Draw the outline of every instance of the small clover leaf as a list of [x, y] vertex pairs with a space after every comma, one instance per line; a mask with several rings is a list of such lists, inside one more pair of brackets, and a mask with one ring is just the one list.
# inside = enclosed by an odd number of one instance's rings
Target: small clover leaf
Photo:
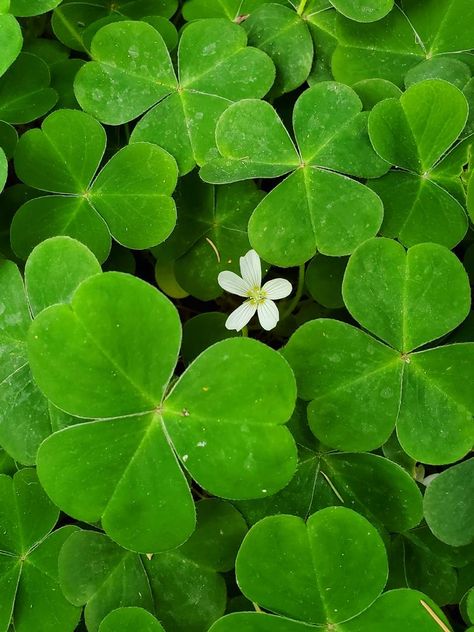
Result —
[[139, 121], [131, 136], [131, 142], [146, 141], [157, 143], [168, 151], [176, 158], [181, 174], [185, 174], [192, 170], [196, 164], [203, 165], [208, 154], [215, 146], [215, 126], [220, 115], [235, 101], [248, 98], [261, 98], [270, 90], [275, 77], [275, 70], [271, 59], [262, 51], [247, 45], [247, 36], [241, 27], [226, 20], [210, 19], [188, 25], [181, 36], [178, 52], [179, 77], [163, 99]]
[[237, 557], [236, 568], [237, 581], [244, 595], [266, 609], [297, 620], [318, 625], [338, 623], [355, 616], [370, 606], [381, 593], [387, 580], [388, 568], [384, 544], [376, 529], [364, 518], [352, 510], [340, 507], [329, 507], [311, 515], [306, 524], [299, 518], [287, 515], [268, 517], [253, 526], [245, 538]]
[[163, 628], [157, 619], [156, 619], [147, 611], [141, 608], [133, 607], [121, 607], [111, 612], [104, 618], [99, 627], [98, 632], [130, 632], [131, 629], [135, 632], [164, 632]]
[[425, 494], [424, 503], [424, 509], [425, 517], [429, 527], [437, 538], [453, 546], [459, 546], [469, 544], [474, 540], [474, 495], [472, 490], [474, 483], [473, 471], [474, 467], [474, 459], [470, 459], [444, 471], [430, 483]]
[[200, 170], [204, 181], [219, 183], [233, 182], [254, 177], [276, 177], [293, 172], [265, 197], [256, 208], [249, 223], [250, 242], [266, 261], [281, 266], [299, 265], [313, 256], [317, 250], [327, 255], [338, 256], [349, 254], [359, 244], [377, 232], [382, 220], [382, 207], [379, 198], [370, 194], [367, 187], [334, 171], [361, 177], [378, 177], [387, 171], [389, 165], [376, 155], [370, 144], [367, 132], [367, 113], [361, 112], [362, 104], [354, 91], [349, 87], [333, 82], [324, 82], [304, 92], [295, 103], [293, 122], [299, 153], [278, 116], [270, 105], [262, 101], [244, 100], [230, 107], [220, 118], [216, 131], [217, 146], [222, 157], [209, 162]]
[[269, 3], [278, 4], [286, 4], [288, 0], [218, 0], [218, 3], [214, 0], [185, 0], [183, 8], [183, 17], [188, 21], [197, 20], [205, 18], [226, 18], [232, 21], [237, 21], [240, 16], [246, 16], [250, 14], [261, 6]]
[[343, 295], [346, 306], [359, 323], [391, 346], [386, 346], [366, 333], [339, 321], [317, 320], [304, 324], [292, 337], [283, 352], [296, 374], [300, 397], [311, 401], [308, 410], [310, 426], [318, 438], [327, 444], [340, 449], [361, 451], [376, 448], [387, 440], [396, 424], [398, 437], [403, 448], [411, 457], [426, 463], [448, 463], [463, 457], [472, 445], [474, 402], [465, 376], [471, 372], [474, 345], [468, 343], [443, 346], [413, 353], [416, 349], [445, 335], [464, 320], [470, 309], [470, 290], [467, 276], [459, 260], [446, 248], [433, 244], [420, 244], [406, 251], [396, 242], [382, 238], [368, 241], [358, 248], [350, 260], [344, 277]]
[[[43, 443], [38, 457], [38, 471], [47, 492], [68, 514], [91, 523], [101, 519], [105, 531], [123, 546], [146, 553], [174, 548], [188, 538], [194, 527], [194, 505], [179, 461], [200, 485], [214, 494], [233, 499], [266, 496], [285, 486], [295, 471], [295, 447], [289, 431], [281, 425], [290, 417], [296, 392], [291, 371], [281, 355], [251, 339], [228, 339], [209, 348], [191, 364], [166, 397], [165, 390], [175, 365], [182, 335], [176, 308], [161, 294], [143, 281], [124, 274], [111, 272], [89, 278], [79, 286], [70, 305], [57, 305], [44, 310], [35, 320], [29, 332], [29, 354], [36, 382], [53, 403], [72, 415], [100, 420], [76, 425], [55, 434]], [[93, 488], [83, 484], [92, 477], [97, 481]], [[100, 462], [102, 476], [93, 476]]]
[[[84, 242], [102, 262], [110, 251], [110, 234], [118, 241], [130, 248], [143, 249], [160, 243], [172, 232], [176, 219], [175, 203], [171, 197], [177, 181], [177, 170], [175, 161], [166, 151], [148, 142], [125, 146], [112, 157], [99, 173], [95, 176], [105, 150], [106, 138], [103, 127], [89, 115], [75, 110], [58, 110], [45, 119], [41, 128], [28, 131], [20, 139], [15, 154], [15, 168], [18, 176], [28, 185], [49, 192], [62, 195], [46, 196], [30, 200], [19, 209], [12, 223], [11, 234], [13, 248], [19, 256], [26, 257], [34, 246], [45, 238], [57, 234], [67, 234]], [[45, 159], [50, 166], [48, 171], [43, 170]]]
[[61, 0], [36, 0], [33, 5], [29, 0], [10, 0], [10, 7], [9, 12], [18, 17], [27, 17], [41, 15], [53, 9], [63, 1]]
[[383, 18], [391, 11], [394, 5], [394, 0], [331, 0], [331, 4], [342, 14], [348, 18], [357, 22], [365, 23], [370, 22], [374, 22]]
[[[42, 628], [47, 632], [53, 632], [59, 628], [65, 632], [74, 632], [80, 616], [80, 610], [67, 602], [59, 587], [57, 566], [59, 552], [63, 543], [76, 529], [72, 526], [66, 526], [51, 533], [59, 517], [59, 511], [50, 501], [39, 484], [34, 470], [22, 469], [12, 478], [0, 474], [0, 517], [2, 528], [0, 535], [0, 580], [2, 587], [0, 598], [0, 631], [5, 632], [10, 629], [10, 622], [18, 632], [28, 632], [37, 628], [38, 621], [42, 621]], [[48, 617], [52, 609], [55, 613], [54, 622]]]
[[51, 424], [46, 400], [38, 390], [31, 376], [26, 350], [26, 336], [32, 317], [48, 305], [68, 300], [80, 282], [89, 276], [100, 272], [100, 266], [88, 249], [80, 243], [65, 237], [57, 237], [44, 242], [35, 249], [27, 261], [25, 273], [26, 291], [20, 274], [14, 263], [7, 261], [0, 262], [0, 283], [2, 302], [0, 313], [0, 343], [3, 353], [2, 369], [0, 373], [0, 442], [10, 455], [23, 464], [34, 464], [39, 443], [51, 433]]

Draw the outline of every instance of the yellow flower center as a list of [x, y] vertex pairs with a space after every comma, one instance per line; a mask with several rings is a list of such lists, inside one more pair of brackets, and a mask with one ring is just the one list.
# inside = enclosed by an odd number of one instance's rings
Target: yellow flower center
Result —
[[257, 286], [255, 286], [249, 290], [248, 289], [247, 295], [250, 299], [250, 303], [257, 306], [265, 302], [267, 298], [267, 293]]

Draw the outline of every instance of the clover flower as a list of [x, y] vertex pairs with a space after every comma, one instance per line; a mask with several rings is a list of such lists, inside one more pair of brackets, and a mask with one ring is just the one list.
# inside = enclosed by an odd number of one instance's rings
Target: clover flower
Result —
[[292, 284], [285, 279], [279, 278], [268, 281], [262, 286], [262, 275], [260, 258], [255, 250], [250, 250], [240, 260], [241, 277], [231, 271], [223, 271], [218, 276], [218, 283], [225, 290], [235, 295], [247, 298], [247, 300], [230, 314], [225, 324], [227, 329], [239, 331], [244, 328], [256, 312], [262, 328], [268, 331], [272, 329], [277, 325], [279, 318], [279, 312], [274, 300], [286, 298], [292, 291]]

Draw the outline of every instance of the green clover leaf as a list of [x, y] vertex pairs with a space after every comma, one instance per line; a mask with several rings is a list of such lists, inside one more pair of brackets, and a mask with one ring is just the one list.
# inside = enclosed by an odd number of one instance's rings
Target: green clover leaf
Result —
[[0, 76], [2, 76], [14, 62], [20, 53], [22, 47], [23, 39], [20, 26], [17, 20], [12, 15], [6, 14], [2, 14], [0, 17], [0, 49], [2, 52], [0, 63]]
[[[89, 115], [75, 110], [58, 110], [45, 118], [41, 129], [28, 130], [20, 139], [15, 154], [15, 169], [19, 177], [27, 184], [40, 190], [62, 195], [50, 195], [30, 200], [19, 209], [12, 223], [11, 234], [13, 248], [18, 255], [25, 258], [34, 246], [45, 238], [59, 234], [67, 234], [84, 242], [102, 262], [110, 252], [110, 235], [129, 248], [143, 249], [161, 243], [171, 232], [176, 222], [176, 209], [171, 195], [177, 183], [177, 170], [175, 161], [166, 151], [148, 142], [125, 146], [113, 156], [96, 176], [97, 171], [105, 150], [106, 138], [104, 128]], [[50, 165], [48, 171], [43, 170], [45, 161]]]
[[374, 22], [383, 18], [391, 11], [394, 5], [394, 0], [331, 0], [331, 4], [343, 15], [348, 18], [357, 22], [364, 23]]
[[272, 2], [272, 4], [286, 4], [287, 0], [217, 0], [185, 0], [183, 8], [183, 17], [188, 21], [197, 20], [205, 18], [226, 18], [232, 21], [236, 21], [241, 16], [246, 16], [250, 14], [261, 6]]
[[[73, 426], [55, 434], [42, 444], [38, 457], [38, 469], [42, 484], [57, 504], [75, 518], [91, 522], [101, 520], [105, 531], [124, 547], [147, 553], [175, 547], [187, 539], [194, 528], [194, 507], [181, 464], [200, 485], [215, 495], [233, 499], [265, 496], [283, 488], [295, 471], [295, 447], [289, 431], [281, 426], [291, 415], [296, 392], [290, 368], [278, 353], [252, 339], [228, 339], [209, 348], [191, 364], [168, 394], [166, 388], [175, 366], [181, 338], [181, 329], [176, 309], [163, 295], [142, 281], [124, 274], [111, 272], [86, 279], [74, 294], [71, 305], [57, 305], [44, 310], [35, 320], [29, 331], [29, 356], [35, 379], [44, 393], [61, 409], [80, 417], [99, 420]], [[92, 478], [96, 481], [93, 486], [83, 484]]]
[[148, 612], [142, 608], [132, 607], [127, 608], [118, 608], [107, 615], [103, 620], [99, 627], [99, 632], [128, 632], [132, 630], [135, 632], [165, 632], [160, 623]]
[[34, 383], [29, 366], [26, 347], [26, 338], [31, 319], [46, 307], [55, 303], [68, 301], [81, 280], [100, 272], [100, 266], [90, 251], [80, 243], [66, 237], [57, 237], [43, 242], [33, 251], [26, 264], [25, 273], [26, 290], [16, 265], [8, 261], [0, 261], [0, 282], [2, 301], [0, 312], [0, 343], [3, 353], [2, 369], [0, 373], [0, 441], [9, 454], [21, 463], [34, 465], [39, 444], [51, 433], [51, 424], [47, 402]]
[[[364, 518], [352, 510], [340, 507], [329, 507], [311, 515], [306, 524], [300, 518], [286, 515], [268, 517], [253, 526], [245, 538], [237, 557], [236, 568], [237, 581], [244, 595], [266, 609], [288, 617], [316, 625], [338, 623], [355, 616], [370, 606], [380, 594], [387, 580], [388, 568], [384, 544], [376, 529]], [[286, 580], [289, 575], [292, 579], [291, 583]]]
[[443, 336], [462, 322], [470, 310], [470, 290], [467, 275], [458, 259], [445, 247], [433, 244], [420, 244], [405, 251], [398, 243], [382, 238], [368, 241], [357, 249], [347, 265], [343, 286], [344, 301], [352, 316], [365, 328], [389, 345], [383, 344], [368, 334], [348, 324], [331, 320], [317, 320], [305, 324], [294, 334], [283, 352], [296, 374], [300, 398], [309, 400], [308, 417], [312, 430], [321, 441], [339, 449], [361, 451], [377, 448], [387, 440], [396, 424], [398, 437], [405, 452], [417, 460], [427, 463], [448, 463], [459, 459], [472, 447], [474, 429], [472, 417], [474, 402], [465, 376], [471, 372], [474, 345], [468, 343], [443, 346], [414, 352], [418, 348]]
[[[10, 629], [10, 621], [18, 632], [29, 632], [36, 628], [39, 620], [45, 632], [53, 632], [59, 628], [65, 632], [74, 632], [80, 616], [80, 610], [67, 602], [60, 589], [57, 568], [59, 551], [64, 542], [75, 530], [75, 526], [66, 526], [51, 533], [59, 517], [59, 511], [50, 501], [39, 484], [34, 470], [22, 469], [12, 478], [0, 474], [0, 517], [2, 526], [0, 541], [0, 631], [5, 632]], [[53, 621], [49, 616], [52, 609], [56, 613]]]
[[363, 113], [360, 100], [351, 88], [332, 82], [323, 82], [304, 92], [297, 101], [293, 113], [293, 124], [299, 148], [298, 152], [278, 115], [268, 103], [254, 100], [244, 100], [230, 107], [220, 118], [216, 131], [216, 142], [222, 157], [209, 162], [201, 170], [201, 176], [206, 182], [225, 183], [257, 177], [273, 178], [290, 173], [288, 177], [275, 187], [256, 207], [249, 224], [249, 237], [252, 245], [267, 262], [282, 266], [298, 265], [314, 256], [316, 250], [333, 257], [351, 253], [356, 246], [377, 232], [382, 220], [382, 207], [379, 198], [371, 194], [367, 187], [334, 171], [361, 177], [378, 177], [387, 171], [389, 165], [375, 154], [368, 139], [367, 128], [367, 113]]

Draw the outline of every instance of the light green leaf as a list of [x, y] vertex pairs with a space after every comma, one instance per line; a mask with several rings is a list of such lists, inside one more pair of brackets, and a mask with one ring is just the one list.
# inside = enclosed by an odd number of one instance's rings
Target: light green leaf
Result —
[[135, 632], [165, 632], [160, 623], [147, 611], [141, 608], [135, 607], [129, 607], [125, 608], [121, 607], [109, 613], [103, 620], [99, 627], [98, 632], [130, 632], [131, 629]]
[[341, 13], [348, 18], [355, 21], [364, 23], [377, 21], [386, 16], [391, 10], [394, 4], [394, 0], [331, 0], [331, 4]]
[[[142, 280], [122, 273], [110, 272], [87, 279], [80, 285], [69, 305], [57, 305], [44, 310], [33, 323], [29, 333], [29, 356], [35, 379], [40, 387], [56, 405], [73, 415], [89, 418], [104, 417], [116, 417], [153, 411], [160, 402], [176, 362], [181, 336], [181, 330], [177, 311], [168, 299]], [[71, 388], [70, 379], [65, 372], [66, 365], [73, 369], [75, 386]]]
[[244, 21], [243, 25], [248, 35], [250, 45], [258, 47], [269, 55], [276, 67], [276, 79], [272, 91], [272, 95], [280, 95], [291, 91], [297, 88], [305, 82], [311, 70], [313, 59], [313, 44], [310, 32], [304, 20], [294, 11], [278, 4], [266, 3], [250, 14], [249, 18]]
[[318, 319], [305, 324], [294, 333], [283, 352], [295, 372], [299, 396], [306, 400], [311, 400], [308, 410], [308, 419], [313, 432], [323, 443], [339, 449], [361, 451], [374, 449], [386, 441], [394, 428], [400, 401], [400, 383], [403, 363], [397, 353], [356, 328], [338, 321]]
[[458, 244], [466, 234], [468, 227], [467, 217], [463, 207], [456, 198], [434, 181], [415, 174], [398, 171], [392, 171], [381, 178], [369, 181], [367, 185], [381, 197], [384, 207], [384, 220], [380, 231], [383, 236], [394, 238], [398, 238], [401, 243], [407, 247], [426, 242], [433, 242], [451, 248]]
[[393, 83], [384, 79], [374, 78], [362, 80], [352, 85], [352, 87], [362, 101], [364, 111], [365, 110], [371, 110], [378, 102], [388, 98], [399, 98], [403, 92]]
[[103, 534], [93, 531], [76, 531], [67, 540], [61, 550], [59, 557], [59, 579], [62, 592], [71, 603], [77, 606], [85, 605], [84, 618], [89, 632], [97, 632], [101, 622], [107, 614], [119, 607], [128, 606], [138, 606], [153, 611], [153, 601], [147, 577], [139, 556], [118, 546]]
[[[291, 516], [273, 516], [265, 519], [253, 526], [244, 540], [238, 555], [236, 566], [237, 581], [245, 596], [267, 609], [292, 618], [314, 624], [338, 623], [354, 616], [366, 609], [381, 593], [387, 578], [387, 562], [384, 544], [374, 527], [364, 518], [351, 510], [340, 507], [331, 507], [313, 514], [305, 524], [302, 519]], [[291, 583], [287, 581], [289, 575], [292, 579]]]
[[429, 485], [424, 497], [424, 512], [428, 525], [436, 537], [450, 545], [455, 546], [466, 545], [474, 541], [474, 495], [473, 491], [474, 479], [473, 471], [474, 465], [474, 459], [470, 459], [444, 471]]
[[176, 80], [168, 51], [161, 35], [150, 25], [143, 22], [121, 21], [104, 26], [92, 40], [91, 49], [92, 61], [81, 68], [76, 77], [75, 84], [75, 95], [81, 107], [104, 123], [112, 125], [117, 125], [134, 119], [176, 88]]
[[88, 195], [88, 200], [106, 222], [112, 235], [118, 242], [135, 249], [145, 249], [163, 241], [172, 231], [176, 222], [176, 209], [174, 201], [171, 196], [177, 183], [178, 172], [175, 160], [166, 151], [155, 145], [148, 143], [137, 143], [122, 148], [112, 158], [98, 175], [93, 184]]
[[[269, 2], [269, 0], [185, 0], [183, 8], [183, 17], [188, 21], [196, 20], [206, 18], [227, 18], [234, 21], [241, 15], [247, 15], [251, 13], [261, 6]], [[287, 0], [271, 0], [275, 4], [285, 4]]]
[[366, 187], [358, 182], [333, 172], [313, 167], [306, 167], [297, 170], [271, 191], [256, 208], [249, 222], [249, 238], [252, 245], [266, 261], [279, 266], [291, 266], [300, 265], [314, 256], [317, 251], [330, 256], [341, 256], [349, 254], [359, 245], [377, 232], [382, 222], [383, 212], [381, 200]]
[[[88, 188], [102, 159], [106, 145], [106, 137], [104, 129], [94, 118], [83, 112], [72, 110], [60, 110], [53, 113], [44, 120], [40, 129], [36, 128], [28, 131], [21, 136], [15, 154], [15, 170], [19, 178], [28, 185], [41, 190], [55, 193], [74, 194], [83, 194]], [[46, 162], [49, 169], [43, 168]]]
[[[50, 87], [50, 73], [47, 64], [37, 56], [27, 53], [21, 53], [0, 78], [0, 119], [13, 124], [26, 124], [44, 115], [52, 109], [58, 98], [57, 92]], [[0, 16], [0, 19], [8, 16]]]
[[435, 79], [430, 79], [413, 85], [397, 100], [389, 98], [376, 105], [370, 114], [369, 121], [369, 130], [370, 138], [378, 154], [393, 165], [407, 169], [423, 175], [430, 171], [437, 161], [459, 136], [466, 123], [468, 111], [467, 101], [461, 91], [453, 85], [445, 81]]
[[25, 283], [31, 309], [34, 316], [50, 305], [69, 302], [74, 292], [80, 283], [87, 278], [101, 272], [100, 265], [92, 253], [83, 244], [68, 237], [55, 237], [44, 241], [33, 250], [25, 265]]
[[343, 286], [343, 295], [346, 306], [357, 321], [363, 326], [399, 351], [407, 353], [448, 333], [465, 319], [470, 310], [470, 292], [467, 274], [456, 256], [446, 248], [433, 244], [422, 244], [412, 247], [405, 253], [404, 248], [392, 240], [382, 239], [371, 240], [360, 246], [351, 258], [346, 270]]
[[0, 17], [0, 48], [2, 51], [2, 55], [0, 63], [0, 76], [2, 76], [13, 63], [20, 53], [22, 47], [23, 39], [20, 26], [16, 19], [11, 15], [7, 14], [2, 14]]
[[462, 90], [471, 78], [471, 71], [468, 65], [456, 58], [445, 56], [447, 57], [436, 57], [429, 59], [410, 69], [405, 76], [405, 85], [407, 89], [414, 84], [429, 79], [441, 79], [447, 81]]
[[85, 197], [59, 196], [43, 196], [29, 200], [20, 207], [12, 220], [10, 234], [12, 248], [16, 255], [22, 259], [26, 259], [35, 247], [46, 239], [56, 236], [65, 235], [80, 241], [90, 249], [101, 263], [107, 259], [111, 248], [111, 237], [106, 223], [92, 208]]
[[248, 46], [245, 32], [241, 27], [226, 20], [201, 20], [186, 27], [182, 35], [178, 51], [179, 89], [174, 86], [169, 97], [164, 99], [137, 124], [131, 138], [132, 142], [141, 141], [155, 142], [168, 151], [176, 158], [181, 174], [187, 173], [197, 164], [202, 165], [211, 151], [215, 148], [215, 129], [218, 118], [233, 101], [250, 98], [261, 98], [267, 93], [274, 81], [275, 71], [273, 63], [264, 52]]

